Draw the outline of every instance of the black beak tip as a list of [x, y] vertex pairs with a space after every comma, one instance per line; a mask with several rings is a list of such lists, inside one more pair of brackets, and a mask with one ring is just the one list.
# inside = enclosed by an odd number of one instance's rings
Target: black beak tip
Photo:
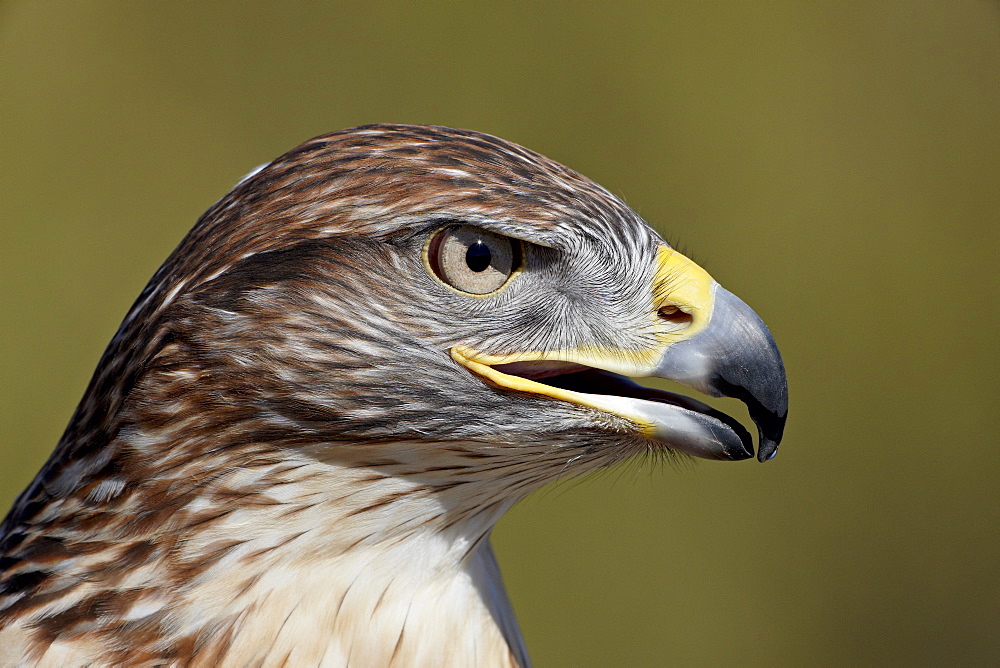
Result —
[[774, 458], [777, 453], [778, 443], [767, 439], [761, 439], [757, 457], [759, 462], [765, 462]]
[[777, 452], [778, 447], [781, 441], [785, 424], [787, 414], [780, 416], [771, 414], [769, 415], [759, 415], [756, 421], [758, 426], [759, 444], [757, 455], [758, 461], [765, 462], [773, 459]]

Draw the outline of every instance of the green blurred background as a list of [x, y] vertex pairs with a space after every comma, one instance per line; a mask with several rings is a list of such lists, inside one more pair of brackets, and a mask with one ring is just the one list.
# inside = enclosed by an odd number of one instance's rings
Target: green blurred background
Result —
[[1000, 661], [1000, 498], [997, 420], [1000, 145], [1000, 7], [995, 0], [932, 2], [727, 2], [593, 3], [368, 3], [8, 2], [0, 6], [0, 223], [3, 234], [1, 348], [0, 502], [5, 508], [35, 473], [58, 439], [106, 343], [145, 282], [200, 214], [250, 169], [316, 134], [375, 121], [430, 123], [477, 129], [517, 141], [585, 173], [617, 194], [764, 316], [782, 348], [789, 374], [792, 407], [784, 446], [775, 462], [657, 467], [643, 462], [545, 490], [516, 507], [496, 530], [496, 549], [533, 658], [539, 666], [774, 665], [983, 665]]

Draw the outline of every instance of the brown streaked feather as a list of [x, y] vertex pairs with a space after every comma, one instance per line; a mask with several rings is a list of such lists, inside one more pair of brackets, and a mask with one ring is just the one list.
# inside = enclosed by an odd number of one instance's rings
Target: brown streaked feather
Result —
[[[351, 129], [307, 141], [248, 178], [206, 212], [144, 289], [102, 357], [90, 385], [53, 455], [15, 504], [0, 534], [0, 663], [179, 663], [199, 665], [338, 663], [363, 655], [370, 665], [513, 665], [528, 662], [487, 539], [494, 522], [516, 501], [553, 479], [613, 463], [649, 447], [618, 418], [573, 405], [553, 406], [539, 425], [534, 399], [494, 392], [453, 364], [446, 351], [455, 344], [486, 346], [500, 354], [530, 345], [556, 348], [605, 342], [611, 325], [633, 324], [635, 348], [644, 346], [642, 320], [652, 299], [648, 281], [622, 279], [651, 264], [659, 239], [628, 207], [593, 182], [529, 150], [484, 134], [444, 128], [385, 125]], [[550, 281], [551, 293], [527, 282], [490, 303], [465, 299], [439, 286], [422, 267], [419, 250], [431, 231], [459, 220], [539, 245], [537, 275]]]

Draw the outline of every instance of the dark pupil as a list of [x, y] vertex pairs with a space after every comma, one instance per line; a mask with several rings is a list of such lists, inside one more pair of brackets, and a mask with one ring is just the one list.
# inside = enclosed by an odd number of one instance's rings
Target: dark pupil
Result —
[[475, 272], [482, 272], [490, 265], [491, 259], [491, 252], [488, 246], [481, 241], [477, 241], [469, 247], [466, 254], [466, 262], [468, 267]]

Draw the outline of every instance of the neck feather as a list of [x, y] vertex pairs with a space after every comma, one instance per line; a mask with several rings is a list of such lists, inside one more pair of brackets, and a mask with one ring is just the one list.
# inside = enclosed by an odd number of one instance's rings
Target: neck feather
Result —
[[[504, 511], [538, 485], [530, 473], [507, 478], [500, 488], [490, 470], [511, 465], [501, 450], [484, 456], [482, 445], [406, 444], [329, 445], [305, 450], [254, 444], [184, 455], [185, 448], [167, 448], [134, 432], [123, 436], [109, 451], [136, 464], [128, 481], [95, 475], [65, 495], [45, 534], [63, 536], [63, 547], [86, 546], [87, 554], [65, 563], [34, 591], [33, 631], [14, 623], [4, 633], [44, 666], [91, 656], [98, 660], [148, 658], [221, 665], [270, 664], [364, 665], [527, 665], [526, 653], [489, 544], [489, 533]], [[175, 460], [142, 466], [155, 453]], [[44, 594], [59, 591], [59, 598], [47, 603]], [[141, 480], [143, 469], [157, 472]]]

